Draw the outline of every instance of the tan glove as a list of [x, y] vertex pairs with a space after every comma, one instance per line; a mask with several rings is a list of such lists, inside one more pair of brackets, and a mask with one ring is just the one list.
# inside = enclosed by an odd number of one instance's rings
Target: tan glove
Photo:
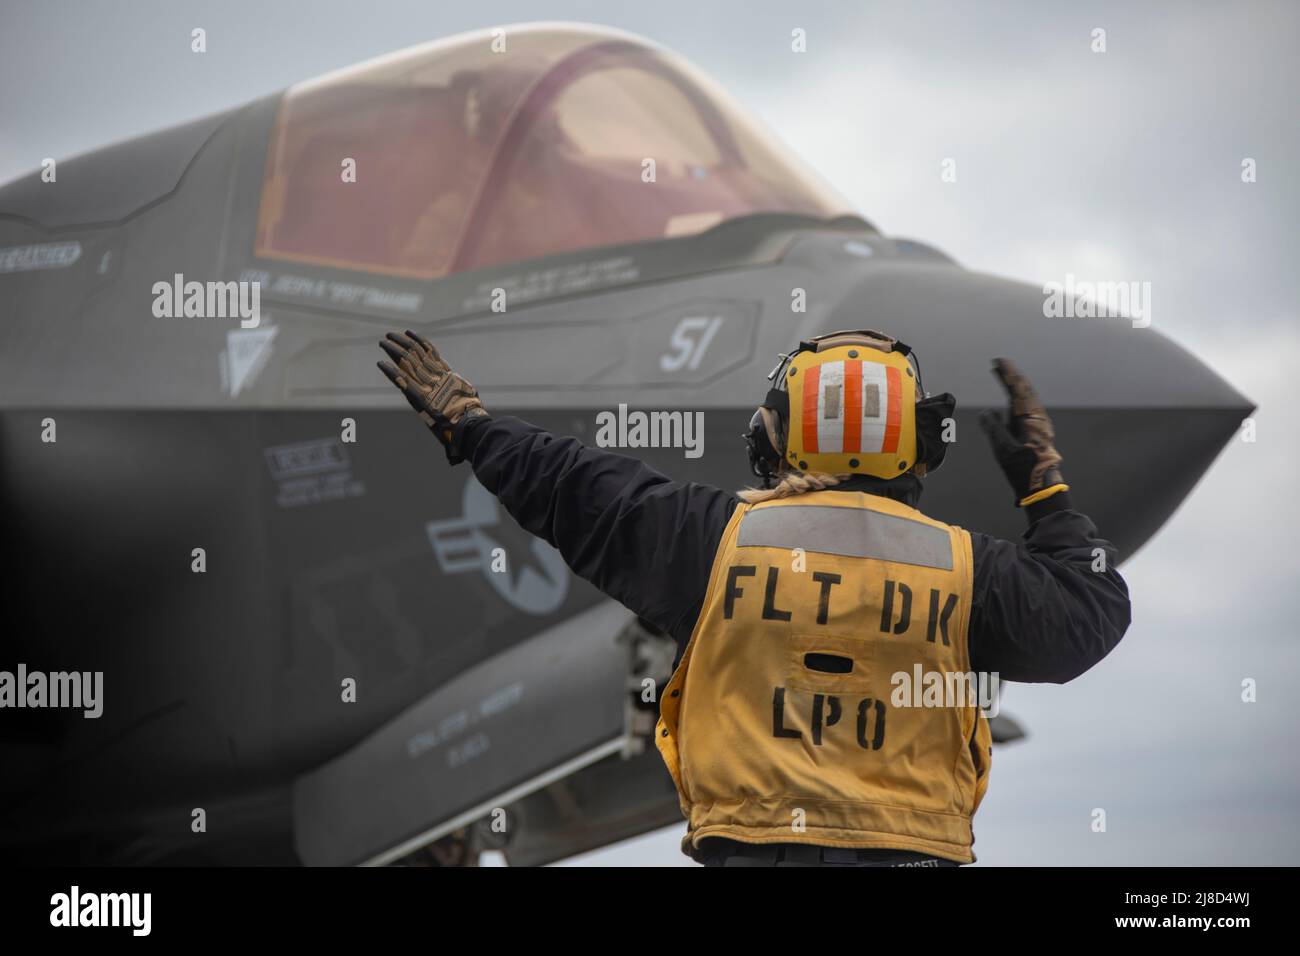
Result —
[[1069, 488], [1062, 480], [1059, 468], [1062, 458], [1054, 446], [1054, 429], [1046, 410], [1029, 380], [1010, 359], [996, 358], [992, 368], [1008, 394], [1009, 408], [1006, 418], [994, 410], [985, 410], [980, 417], [980, 424], [990, 440], [995, 456], [1012, 486], [1019, 506], [1026, 507]]
[[380, 360], [378, 367], [403, 393], [409, 403], [443, 444], [452, 463], [462, 460], [453, 448], [454, 426], [463, 420], [488, 416], [474, 387], [460, 375], [453, 371], [434, 346], [413, 331], [407, 330], [404, 334], [390, 333], [378, 345], [397, 365]]

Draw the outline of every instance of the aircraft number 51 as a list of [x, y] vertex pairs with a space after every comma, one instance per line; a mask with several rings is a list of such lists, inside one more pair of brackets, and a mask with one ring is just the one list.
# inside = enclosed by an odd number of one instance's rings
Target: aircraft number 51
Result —
[[723, 320], [720, 316], [691, 316], [680, 319], [669, 340], [674, 350], [661, 355], [659, 361], [661, 370], [665, 372], [676, 372], [686, 368], [692, 371], [697, 370], [707, 349]]

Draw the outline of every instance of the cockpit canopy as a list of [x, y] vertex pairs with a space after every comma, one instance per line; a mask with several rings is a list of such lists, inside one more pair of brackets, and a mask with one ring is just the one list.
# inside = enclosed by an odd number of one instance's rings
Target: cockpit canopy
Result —
[[591, 247], [693, 235], [733, 218], [755, 213], [793, 213], [824, 219], [852, 212], [848, 204], [770, 136], [720, 88], [680, 58], [627, 34], [585, 27], [540, 24], [469, 34], [402, 51], [293, 87], [284, 94], [272, 135], [258, 221], [256, 253], [263, 257], [423, 279]]

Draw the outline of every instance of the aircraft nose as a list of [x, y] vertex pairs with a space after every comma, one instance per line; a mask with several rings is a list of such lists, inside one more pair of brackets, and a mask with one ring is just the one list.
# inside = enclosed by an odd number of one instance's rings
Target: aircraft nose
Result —
[[952, 392], [958, 399], [957, 436], [941, 471], [926, 481], [926, 511], [944, 520], [1014, 539], [1023, 531], [1023, 517], [1008, 505], [1010, 495], [975, 419], [984, 407], [1005, 408], [1007, 398], [990, 370], [992, 357], [1010, 357], [1032, 381], [1052, 416], [1072, 500], [1127, 557], [1148, 540], [1188, 494], [1256, 407], [1212, 367], [1161, 332], [1158, 302], [1151, 321], [1050, 314], [1044, 288], [942, 265], [910, 264], [876, 269], [838, 303], [824, 324], [833, 328], [879, 328], [912, 345], [921, 363], [924, 386], [933, 393]]

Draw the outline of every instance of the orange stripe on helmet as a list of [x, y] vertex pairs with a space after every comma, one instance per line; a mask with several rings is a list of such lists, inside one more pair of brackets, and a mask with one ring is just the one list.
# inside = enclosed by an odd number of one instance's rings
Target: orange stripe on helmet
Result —
[[882, 453], [892, 454], [897, 452], [901, 429], [902, 408], [901, 403], [901, 374], [898, 368], [886, 365], [887, 397], [886, 428], [881, 448]]
[[842, 452], [861, 452], [862, 396], [863, 392], [862, 379], [862, 361], [846, 360], [844, 364], [844, 422]]
[[803, 450], [807, 453], [818, 453], [818, 421], [820, 374], [820, 366], [812, 365], [807, 370], [803, 385], [802, 405], [803, 409], [802, 429], [803, 435]]

